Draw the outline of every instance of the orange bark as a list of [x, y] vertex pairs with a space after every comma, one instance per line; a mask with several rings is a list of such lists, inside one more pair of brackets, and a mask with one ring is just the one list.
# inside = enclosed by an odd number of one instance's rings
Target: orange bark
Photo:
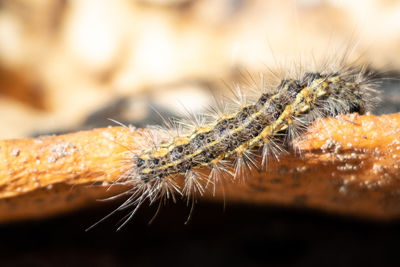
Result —
[[[400, 217], [400, 113], [380, 116], [369, 115], [359, 116], [354, 114], [335, 118], [329, 118], [316, 122], [297, 144], [301, 154], [292, 152], [281, 157], [279, 162], [271, 162], [267, 171], [261, 172], [254, 170], [244, 183], [225, 183], [225, 201], [237, 201], [245, 203], [276, 204], [316, 208], [324, 211], [380, 219]], [[128, 144], [133, 149], [141, 142], [147, 142], [143, 130], [134, 130], [118, 127], [111, 127], [56, 136], [39, 137], [34, 139], [6, 140], [0, 141], [0, 222], [45, 217], [94, 205], [97, 199], [106, 197], [127, 189], [121, 186], [109, 188], [109, 184], [116, 180], [121, 173], [119, 167], [125, 147], [119, 144]], [[220, 201], [224, 194], [219, 186], [214, 198], [209, 189], [202, 199]]]

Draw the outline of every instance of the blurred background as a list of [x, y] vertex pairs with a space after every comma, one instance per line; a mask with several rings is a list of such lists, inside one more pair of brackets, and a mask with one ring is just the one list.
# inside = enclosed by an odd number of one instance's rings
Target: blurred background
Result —
[[[254, 76], [276, 64], [276, 58], [299, 59], [297, 52], [313, 48], [326, 53], [336, 46], [355, 47], [353, 56], [384, 76], [397, 78], [400, 71], [400, 1], [392, 0], [297, 0], [0, 0], [0, 139], [29, 137], [45, 134], [55, 134], [107, 126], [110, 118], [139, 127], [160, 123], [160, 118], [152, 111], [153, 107], [166, 116], [182, 116], [182, 104], [199, 113], [212, 103], [213, 95], [224, 95], [231, 83], [240, 82], [242, 69]], [[285, 265], [385, 265], [397, 260], [397, 244], [400, 239], [399, 222], [381, 223], [349, 218], [341, 218], [316, 212], [277, 207], [261, 207], [228, 205], [224, 211], [222, 204], [200, 203], [189, 225], [184, 225], [189, 210], [183, 204], [173, 205], [162, 211], [154, 224], [146, 226], [155, 210], [144, 210], [119, 233], [114, 233], [118, 215], [86, 234], [83, 230], [114, 208], [112, 206], [42, 221], [0, 226], [0, 266], [120, 266], [175, 265], [204, 266], [238, 265], [242, 266]], [[382, 82], [383, 103], [374, 114], [400, 112], [399, 82], [395, 79]]]
[[[140, 127], [161, 122], [152, 110], [152, 106], [166, 116], [182, 114], [182, 104], [195, 112], [202, 112], [212, 101], [213, 95], [224, 94], [231, 83], [240, 81], [239, 71], [243, 70], [257, 77], [258, 73], [277, 65], [276, 60], [284, 65], [300, 59], [301, 51], [318, 50], [322, 53], [332, 53], [334, 47], [354, 48], [352, 55], [375, 70], [397, 72], [400, 68], [400, 2], [384, 0], [354, 1], [314, 0], [283, 1], [273, 0], [152, 0], [0, 0], [0, 138], [18, 138], [43, 134], [61, 133], [109, 125], [108, 117]], [[398, 108], [391, 107], [379, 112], [397, 112]], [[398, 101], [398, 95], [387, 100]]]

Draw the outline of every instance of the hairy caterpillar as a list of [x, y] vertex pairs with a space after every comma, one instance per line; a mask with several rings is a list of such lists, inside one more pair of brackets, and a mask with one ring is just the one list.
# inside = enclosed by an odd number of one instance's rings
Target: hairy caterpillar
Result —
[[[362, 67], [346, 66], [340, 63], [340, 67], [333, 67], [318, 71], [302, 68], [299, 74], [281, 79], [278, 74], [271, 73], [275, 80], [267, 80], [261, 74], [259, 83], [255, 82], [250, 86], [236, 86], [236, 96], [233, 102], [225, 105], [222, 109], [213, 107], [211, 114], [193, 117], [192, 124], [184, 122], [169, 125], [168, 133], [175, 131], [168, 139], [159, 141], [154, 138], [154, 146], [138, 151], [128, 151], [124, 162], [125, 172], [116, 182], [128, 184], [132, 187], [127, 193], [130, 197], [110, 215], [116, 211], [132, 207], [133, 209], [119, 229], [133, 216], [141, 205], [147, 201], [152, 204], [159, 200], [160, 205], [167, 199], [175, 199], [178, 194], [194, 202], [195, 195], [203, 193], [210, 182], [215, 187], [226, 174], [234, 179], [245, 177], [248, 169], [255, 168], [266, 169], [270, 157], [278, 158], [280, 153], [290, 146], [295, 138], [303, 133], [312, 122], [323, 117], [355, 112], [362, 114], [368, 112], [377, 101], [376, 90], [376, 79]], [[184, 176], [184, 183], [181, 187], [176, 181], [177, 176]], [[199, 171], [206, 168], [210, 170], [208, 176]], [[259, 95], [249, 96], [251, 91]]]

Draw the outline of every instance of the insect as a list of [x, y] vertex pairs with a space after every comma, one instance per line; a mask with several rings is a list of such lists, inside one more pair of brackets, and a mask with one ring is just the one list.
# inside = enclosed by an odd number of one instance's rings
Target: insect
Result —
[[[123, 194], [128, 194], [129, 198], [113, 212], [131, 207], [132, 209], [119, 229], [134, 216], [139, 207], [147, 201], [152, 204], [159, 201], [159, 207], [168, 199], [176, 200], [177, 196], [182, 196], [194, 204], [196, 195], [202, 195], [210, 183], [216, 187], [226, 175], [233, 180], [243, 179], [251, 168], [267, 169], [270, 158], [276, 158], [291, 145], [296, 138], [306, 131], [309, 125], [316, 120], [329, 116], [356, 112], [363, 114], [369, 111], [377, 102], [377, 79], [363, 67], [345, 66], [339, 63], [338, 67], [329, 67], [319, 71], [302, 68], [299, 74], [283, 78], [272, 72], [273, 80], [266, 80], [264, 74], [250, 86], [237, 85], [234, 99], [229, 103], [224, 103], [223, 108], [212, 107], [210, 114], [201, 116], [192, 116], [192, 122], [166, 123], [170, 126], [166, 131], [173, 134], [165, 140], [159, 141], [154, 138], [154, 145], [138, 151], [128, 151], [124, 162], [125, 172], [117, 182], [127, 184], [132, 188]], [[176, 181], [179, 176], [184, 176], [184, 184], [179, 186]], [[209, 169], [208, 174], [204, 174], [204, 169]]]

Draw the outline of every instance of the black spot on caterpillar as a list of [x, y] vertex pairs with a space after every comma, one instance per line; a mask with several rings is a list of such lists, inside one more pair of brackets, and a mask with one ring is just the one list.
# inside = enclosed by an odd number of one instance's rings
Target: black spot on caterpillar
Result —
[[[211, 116], [198, 119], [184, 134], [179, 132], [166, 141], [154, 141], [154, 146], [133, 153], [128, 152], [124, 167], [126, 171], [117, 182], [131, 185], [131, 190], [125, 193], [130, 197], [113, 212], [130, 207], [134, 207], [120, 228], [132, 217], [143, 203], [148, 201], [152, 204], [159, 200], [160, 206], [168, 199], [175, 201], [176, 195], [180, 195], [195, 203], [194, 196], [203, 194], [208, 184], [217, 185], [226, 174], [236, 179], [246, 177], [247, 171], [252, 168], [266, 169], [270, 157], [278, 158], [280, 153], [290, 146], [295, 138], [307, 130], [308, 125], [318, 119], [339, 114], [356, 112], [363, 114], [369, 111], [377, 101], [376, 80], [364, 68], [350, 67], [341, 67], [337, 71], [305, 72], [296, 78], [281, 79], [276, 86], [264, 81], [261, 75], [260, 85], [256, 86], [260, 93], [253, 101], [243, 98], [242, 87], [236, 86], [238, 90], [235, 106], [229, 110], [217, 110]], [[183, 188], [176, 183], [177, 176], [184, 176]], [[208, 176], [199, 171], [205, 168], [210, 170]], [[261, 160], [256, 159], [260, 156]]]

